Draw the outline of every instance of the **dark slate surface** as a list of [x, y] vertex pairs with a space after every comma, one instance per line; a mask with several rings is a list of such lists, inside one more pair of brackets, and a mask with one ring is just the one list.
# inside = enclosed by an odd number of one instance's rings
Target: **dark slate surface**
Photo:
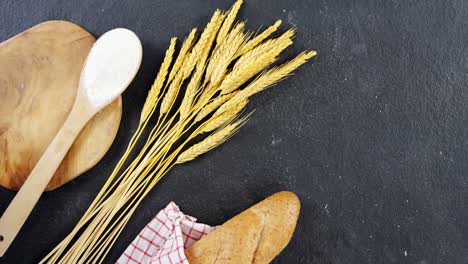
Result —
[[[365, 1], [361, 0], [343, 1], [271, 1], [249, 0], [242, 9], [240, 16], [253, 29], [273, 23], [278, 17], [284, 21], [282, 28], [295, 27], [299, 30], [295, 43], [284, 59], [306, 48], [318, 50], [319, 56], [311, 63], [297, 71], [296, 75], [253, 99], [250, 107], [257, 109], [249, 123], [230, 141], [194, 162], [176, 168], [150, 193], [111, 252], [107, 262], [114, 261], [151, 217], [171, 200], [177, 202], [183, 210], [210, 224], [219, 224], [251, 205], [276, 191], [289, 190], [299, 194], [303, 206], [294, 239], [274, 263], [468, 263], [468, 212], [466, 205], [468, 198], [468, 107], [468, 29], [466, 22], [468, 15], [468, 2], [463, 0], [430, 1]], [[1, 263], [27, 263], [39, 261], [74, 226], [106, 179], [135, 129], [144, 98], [158, 68], [171, 35], [183, 36], [194, 26], [203, 26], [216, 7], [228, 8], [232, 1], [115, 1], [1, 0], [0, 5], [0, 39], [4, 40], [42, 21], [54, 19], [64, 19], [79, 24], [97, 36], [114, 27], [127, 27], [139, 35], [144, 45], [144, 57], [141, 69], [134, 82], [124, 94], [123, 120], [115, 143], [102, 161], [85, 175], [56, 191], [44, 195]], [[0, 188], [0, 211], [4, 210], [15, 193]]]

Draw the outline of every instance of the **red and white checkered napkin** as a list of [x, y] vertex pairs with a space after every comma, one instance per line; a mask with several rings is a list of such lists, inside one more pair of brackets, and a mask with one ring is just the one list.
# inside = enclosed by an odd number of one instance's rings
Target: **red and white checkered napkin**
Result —
[[196, 223], [196, 218], [183, 214], [175, 203], [171, 202], [167, 207], [159, 212], [152, 220], [140, 233], [117, 261], [118, 264], [137, 263], [166, 264], [174, 264], [178, 263], [189, 264], [184, 253], [184, 248], [190, 247], [195, 241], [197, 241], [214, 229], [213, 227], [200, 223]]

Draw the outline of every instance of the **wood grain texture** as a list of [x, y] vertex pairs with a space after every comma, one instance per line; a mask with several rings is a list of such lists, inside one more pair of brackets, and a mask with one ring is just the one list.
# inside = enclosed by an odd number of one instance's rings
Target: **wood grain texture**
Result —
[[[19, 189], [69, 114], [75, 98], [82, 66], [95, 39], [92, 35], [77, 25], [64, 21], [49, 21], [40, 24], [0, 44], [0, 185], [13, 190]], [[47, 190], [52, 190], [73, 179], [96, 164], [104, 155], [112, 143], [118, 129], [121, 117], [121, 96], [90, 120], [82, 130], [48, 185]]]

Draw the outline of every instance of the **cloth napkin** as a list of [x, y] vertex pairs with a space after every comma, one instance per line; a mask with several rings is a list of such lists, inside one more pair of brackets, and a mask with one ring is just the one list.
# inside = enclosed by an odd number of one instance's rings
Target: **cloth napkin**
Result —
[[215, 229], [205, 224], [195, 222], [196, 218], [186, 215], [180, 211], [177, 205], [172, 201], [152, 219], [152, 220], [140, 233], [127, 248], [117, 262], [119, 264], [152, 263], [150, 264], [189, 264], [184, 252], [184, 249], [189, 247], [194, 243], [213, 230]]

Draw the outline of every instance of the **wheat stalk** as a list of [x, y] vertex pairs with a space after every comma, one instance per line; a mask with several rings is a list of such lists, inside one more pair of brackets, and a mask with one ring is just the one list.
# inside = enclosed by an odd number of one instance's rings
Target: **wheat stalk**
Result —
[[[158, 73], [145, 101], [138, 126], [124, 154], [100, 192], [77, 225], [66, 238], [53, 249], [40, 263], [101, 263], [142, 201], [163, 176], [167, 174], [174, 165], [192, 160], [219, 145], [235, 134], [248, 118], [242, 114], [251, 96], [265, 89], [291, 74], [294, 70], [316, 54], [314, 51], [302, 53], [292, 60], [282, 65], [266, 70], [278, 57], [281, 52], [293, 42], [294, 30], [287, 31], [278, 38], [268, 39], [271, 34], [276, 31], [281, 22], [279, 21], [254, 38], [250, 38], [251, 33], [245, 31], [244, 23], [235, 23], [235, 18], [243, 1], [237, 1], [227, 13], [216, 10], [200, 36], [196, 37], [196, 29], [193, 29], [184, 41], [174, 62], [176, 39], [172, 39]], [[134, 160], [122, 171], [123, 164], [143, 134], [146, 138]], [[157, 106], [161, 108], [155, 124], [148, 135], [143, 132], [150, 121]], [[175, 102], [179, 94], [183, 96], [180, 104]], [[184, 90], [187, 78], [189, 82]]]

